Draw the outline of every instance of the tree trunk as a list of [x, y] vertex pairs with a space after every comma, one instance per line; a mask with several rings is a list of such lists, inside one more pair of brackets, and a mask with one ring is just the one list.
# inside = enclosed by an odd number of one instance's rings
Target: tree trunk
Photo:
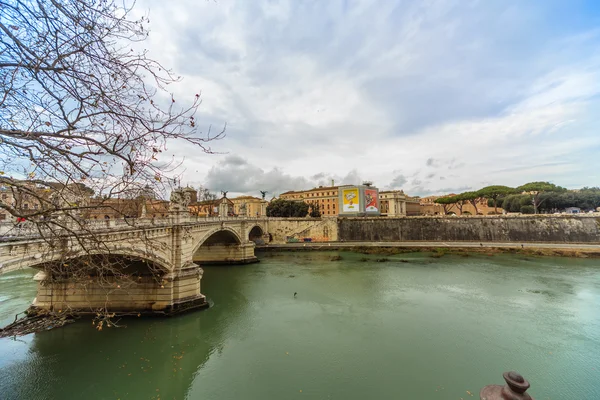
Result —
[[477, 203], [477, 199], [473, 199], [475, 200], [470, 200], [470, 202], [473, 206], [475, 210], [475, 215], [478, 215]]

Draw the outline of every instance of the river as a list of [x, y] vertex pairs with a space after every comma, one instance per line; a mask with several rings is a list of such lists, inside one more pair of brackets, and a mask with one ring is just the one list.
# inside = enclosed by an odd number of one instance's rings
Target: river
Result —
[[[388, 256], [388, 262], [376, 262], [379, 257], [345, 252], [260, 253], [260, 264], [229, 267], [205, 267], [203, 290], [213, 304], [210, 309], [171, 318], [137, 318], [121, 321], [127, 328], [96, 331], [88, 321], [25, 337], [0, 339], [0, 398], [5, 399], [339, 399], [478, 399], [479, 390], [488, 383], [502, 384], [502, 372], [515, 369], [531, 382], [530, 394], [538, 400], [551, 399], [600, 400], [600, 260], [497, 255], [445, 256], [437, 258], [423, 252]], [[0, 325], [12, 322], [15, 313], [24, 309], [35, 295], [34, 271], [24, 270], [0, 276]], [[342, 260], [331, 260], [338, 253]]]

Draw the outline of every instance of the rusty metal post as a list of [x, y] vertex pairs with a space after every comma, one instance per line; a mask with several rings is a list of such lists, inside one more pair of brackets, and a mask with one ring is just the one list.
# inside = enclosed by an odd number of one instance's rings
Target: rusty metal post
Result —
[[530, 386], [529, 382], [522, 377], [518, 372], [512, 371], [503, 373], [503, 376], [506, 382], [506, 386], [498, 385], [490, 385], [486, 386], [480, 391], [480, 400], [534, 400], [529, 394], [525, 393]]

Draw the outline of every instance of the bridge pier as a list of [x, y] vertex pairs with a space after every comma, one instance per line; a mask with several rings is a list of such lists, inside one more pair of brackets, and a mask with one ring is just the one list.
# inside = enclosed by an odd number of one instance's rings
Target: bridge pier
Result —
[[254, 253], [255, 243], [251, 242], [239, 244], [235, 243], [223, 244], [213, 244], [202, 246], [198, 252], [193, 257], [193, 261], [202, 264], [200, 265], [207, 264], [217, 265], [228, 264], [245, 264], [258, 262], [258, 260]]
[[197, 265], [193, 263], [186, 267], [174, 272], [170, 272], [159, 278], [150, 275], [134, 277], [122, 277], [112, 276], [94, 277], [81, 281], [73, 281], [68, 278], [52, 278], [44, 271], [40, 271], [34, 278], [38, 283], [37, 296], [31, 306], [39, 309], [84, 314], [97, 312], [138, 313], [173, 314], [191, 309], [204, 307], [208, 306], [205, 296], [201, 294], [202, 269]]

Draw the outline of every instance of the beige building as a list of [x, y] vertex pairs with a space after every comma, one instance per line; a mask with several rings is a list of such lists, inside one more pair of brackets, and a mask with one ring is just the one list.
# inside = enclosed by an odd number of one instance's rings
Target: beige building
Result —
[[230, 199], [226, 198], [219, 198], [221, 199], [198, 201], [200, 202], [191, 203], [188, 205], [188, 209], [191, 215], [202, 217], [213, 217], [224, 216], [222, 210], [227, 209], [227, 216], [233, 216], [233, 203]]
[[339, 211], [338, 208], [338, 186], [327, 186], [329, 187], [319, 186], [319, 187], [303, 191], [289, 191], [281, 194], [278, 198], [286, 200], [303, 201], [308, 204], [318, 204], [320, 211], [323, 216], [337, 216]]
[[396, 190], [392, 191], [379, 191], [380, 209], [382, 216], [396, 217], [399, 216], [408, 216], [419, 215], [420, 209], [418, 200], [415, 199], [408, 196], [401, 190]]
[[112, 198], [106, 199], [91, 199], [89, 203], [89, 208], [85, 208], [82, 213], [82, 217], [86, 219], [100, 219], [104, 220], [134, 218], [163, 218], [168, 216], [169, 212], [169, 202], [162, 200], [140, 198], [134, 199], [116, 199]]
[[[308, 204], [315, 203], [319, 204], [322, 215], [327, 216], [337, 216], [339, 213], [339, 199], [338, 194], [339, 190], [339, 186], [329, 186], [327, 187], [321, 186], [310, 190], [300, 191], [289, 191], [281, 194], [279, 198], [287, 200], [303, 201]], [[408, 216], [419, 215], [420, 209], [418, 200], [406, 195], [403, 191], [379, 191], [379, 199], [380, 209], [382, 216]]]
[[[0, 185], [0, 203], [12, 209], [23, 217], [31, 216], [35, 219], [40, 217], [40, 213], [44, 211], [53, 212], [61, 208], [68, 208], [80, 206], [87, 206], [94, 191], [83, 184], [72, 184], [64, 185], [59, 183], [51, 182], [38, 183], [27, 181], [21, 181], [15, 180], [13, 184], [9, 185]], [[7, 209], [0, 208], [0, 222], [13, 221], [14, 217]]]
[[265, 200], [251, 196], [241, 196], [234, 198], [230, 199], [232, 203], [233, 211], [234, 215], [240, 216], [257, 217], [266, 216], [266, 208], [269, 203]]

